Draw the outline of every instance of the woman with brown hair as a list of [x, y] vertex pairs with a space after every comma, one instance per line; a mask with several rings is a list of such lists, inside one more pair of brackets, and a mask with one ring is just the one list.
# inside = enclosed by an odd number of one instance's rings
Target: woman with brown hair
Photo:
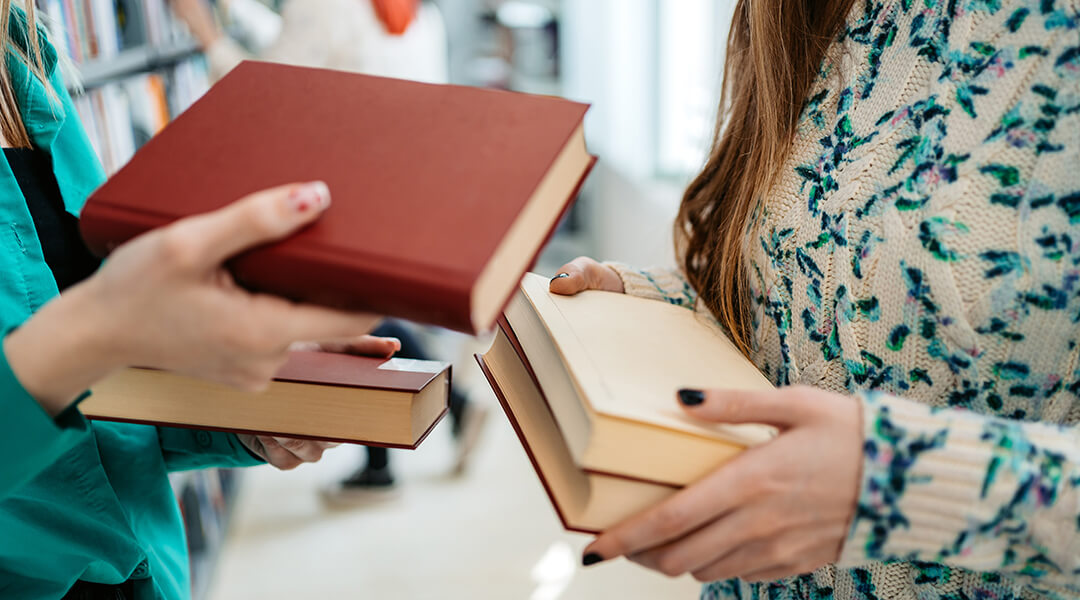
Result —
[[0, 361], [0, 597], [13, 600], [162, 598], [179, 600], [190, 596], [187, 551], [181, 518], [167, 474], [179, 470], [269, 463], [284, 470], [319, 459], [328, 444], [279, 438], [86, 421], [77, 406], [108, 373], [132, 365], [160, 368], [250, 389], [265, 387], [296, 341], [339, 340], [334, 349], [388, 356], [398, 347], [393, 340], [359, 336], [375, 325], [375, 317], [329, 310], [242, 291], [222, 265], [244, 249], [283, 238], [319, 218], [332, 201], [325, 183], [292, 184], [253, 194], [221, 210], [176, 222], [118, 247], [104, 266], [88, 252], [78, 233], [77, 215], [88, 194], [103, 182], [104, 175], [68, 95], [56, 51], [36, 22], [33, 2], [23, 6], [0, 0], [0, 47], [5, 48], [0, 79]]
[[552, 280], [552, 291], [569, 294], [588, 288], [630, 293], [684, 306], [720, 323], [743, 352], [779, 387], [766, 393], [682, 389], [678, 399], [689, 415], [706, 421], [774, 423], [781, 432], [653, 509], [606, 532], [586, 548], [585, 565], [622, 556], [670, 575], [688, 573], [706, 582], [705, 598], [1062, 598], [1080, 595], [1080, 181], [1080, 5], [1074, 0], [975, 0], [877, 1], [740, 0], [729, 39], [720, 122], [709, 161], [686, 192], [674, 232], [682, 268], [640, 270], [578, 258]]

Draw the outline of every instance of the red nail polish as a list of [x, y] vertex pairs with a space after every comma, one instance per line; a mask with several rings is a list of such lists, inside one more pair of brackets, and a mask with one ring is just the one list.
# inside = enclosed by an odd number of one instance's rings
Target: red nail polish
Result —
[[289, 197], [289, 201], [293, 209], [298, 213], [305, 213], [315, 208], [324, 209], [328, 207], [330, 203], [329, 191], [325, 183], [319, 182], [312, 182], [298, 187], [293, 190]]

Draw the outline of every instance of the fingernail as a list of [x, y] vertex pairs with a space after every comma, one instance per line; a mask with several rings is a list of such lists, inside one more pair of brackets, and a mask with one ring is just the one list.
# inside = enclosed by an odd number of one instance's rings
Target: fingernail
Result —
[[330, 204], [330, 195], [328, 187], [324, 182], [318, 181], [304, 184], [294, 189], [289, 197], [290, 204], [294, 211], [298, 213], [305, 213], [315, 210], [321, 211], [326, 209]]
[[603, 561], [605, 560], [599, 553], [591, 552], [584, 555], [582, 559], [582, 565], [587, 567]]
[[564, 278], [568, 278], [570, 275], [567, 273], [559, 273], [551, 279], [552, 282], [558, 279]]
[[705, 399], [704, 391], [692, 389], [681, 389], [678, 393], [680, 402], [685, 406], [697, 406], [703, 403]]

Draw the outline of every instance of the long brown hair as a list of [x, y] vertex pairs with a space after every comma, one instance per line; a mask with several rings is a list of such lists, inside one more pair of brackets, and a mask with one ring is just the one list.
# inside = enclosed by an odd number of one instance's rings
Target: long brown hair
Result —
[[686, 190], [675, 226], [676, 249], [690, 282], [745, 355], [750, 351], [747, 284], [743, 267], [742, 240], [749, 213], [773, 181], [787, 157], [801, 111], [829, 44], [837, 35], [854, 0], [738, 0], [728, 39], [720, 108], [712, 150], [705, 167]]
[[19, 3], [25, 16], [26, 24], [26, 40], [11, 40], [9, 23], [14, 11], [20, 10], [12, 5], [12, 0], [0, 0], [0, 39], [4, 52], [0, 59], [0, 129], [7, 144], [16, 147], [28, 147], [32, 145], [28, 132], [23, 122], [6, 60], [8, 53], [14, 54], [16, 58], [26, 64], [32, 75], [38, 77], [51, 92], [42, 57], [41, 43], [38, 33], [35, 2], [31, 0]]

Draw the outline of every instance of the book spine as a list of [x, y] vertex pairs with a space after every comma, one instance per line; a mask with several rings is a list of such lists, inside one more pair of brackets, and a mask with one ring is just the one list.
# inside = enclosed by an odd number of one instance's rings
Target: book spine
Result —
[[[376, 259], [361, 261], [326, 252], [285, 252], [272, 245], [237, 257], [228, 264], [238, 283], [250, 289], [282, 296], [297, 301], [309, 302], [346, 310], [360, 311], [430, 324], [472, 334], [470, 291], [474, 278], [463, 274], [445, 273], [421, 273], [417, 268]], [[104, 256], [116, 247], [142, 233], [167, 224], [167, 219], [152, 213], [120, 209], [99, 197], [91, 199], [84, 208], [80, 220], [81, 232], [89, 248], [97, 255]]]
[[246, 429], [210, 426], [201, 424], [197, 425], [176, 421], [138, 419], [119, 416], [110, 413], [89, 411], [84, 414], [85, 418], [92, 421], [119, 423], [195, 430], [200, 431], [213, 431], [226, 433], [265, 436], [281, 436], [285, 435], [299, 439], [340, 444], [356, 444], [365, 446], [399, 450], [417, 450], [449, 413], [449, 409], [444, 409], [440, 414], [417, 439], [414, 443], [406, 444], [385, 442], [374, 439], [326, 437], [318, 436], [299, 436], [295, 434], [286, 432], [256, 429]]
[[362, 259], [331, 252], [284, 252], [271, 245], [259, 251], [240, 256], [229, 264], [239, 283], [253, 289], [277, 294], [299, 301], [306, 301], [337, 308], [360, 311], [430, 324], [472, 334], [470, 291], [475, 278], [464, 274], [448, 273], [425, 273], [417, 265], [394, 264], [388, 260], [374, 257]]
[[63, 0], [66, 27], [69, 37], [69, 45], [74, 61], [78, 63], [83, 62], [86, 58], [83, 53], [82, 28], [76, 8], [74, 0]]
[[144, 232], [166, 224], [166, 220], [151, 214], [120, 210], [105, 202], [88, 202], [81, 212], [79, 222], [81, 234], [89, 249], [98, 256], [105, 257], [117, 246]]
[[84, 35], [84, 40], [86, 44], [86, 56], [91, 59], [99, 57], [98, 34], [95, 26], [93, 10], [89, 0], [83, 0], [80, 4]]
[[[476, 333], [471, 313], [471, 291], [477, 277], [465, 273], [423, 272], [416, 265], [396, 264], [390, 259], [374, 257], [363, 259], [330, 251], [301, 253], [280, 251], [280, 245], [274, 245], [238, 257], [229, 263], [237, 282], [251, 289], [275, 294], [298, 301], [305, 301], [348, 310], [355, 310], [420, 322], [470, 334]], [[113, 209], [105, 202], [93, 198], [84, 209], [82, 221], [83, 234], [91, 249], [99, 255], [145, 231], [166, 223], [165, 219], [149, 214]], [[579, 179], [574, 192], [575, 197], [596, 162], [594, 157]], [[541, 250], [555, 233], [559, 220], [552, 224]], [[563, 214], [569, 209], [568, 201]]]
[[589, 534], [598, 534], [600, 531], [582, 529], [572, 526], [567, 519], [559, 502], [535, 455], [529, 442], [522, 429], [501, 388], [490, 369], [483, 355], [474, 353], [474, 358], [488, 382], [513, 429], [539, 480], [560, 522], [566, 530]]

